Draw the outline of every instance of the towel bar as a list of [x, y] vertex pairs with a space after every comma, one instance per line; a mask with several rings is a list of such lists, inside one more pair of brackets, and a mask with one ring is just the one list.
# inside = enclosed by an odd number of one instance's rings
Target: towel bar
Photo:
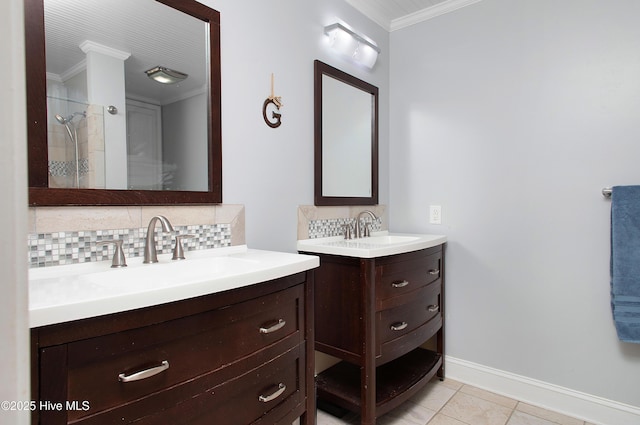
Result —
[[602, 189], [602, 195], [606, 198], [610, 198], [612, 194], [612, 188], [608, 187]]

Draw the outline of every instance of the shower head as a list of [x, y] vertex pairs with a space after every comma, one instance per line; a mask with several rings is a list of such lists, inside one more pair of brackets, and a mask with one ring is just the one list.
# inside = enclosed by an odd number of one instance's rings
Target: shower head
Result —
[[61, 116], [60, 114], [56, 114], [55, 117], [57, 121], [61, 124], [65, 125], [72, 122], [72, 121], [75, 117], [76, 116], [80, 116], [83, 118], [87, 117], [86, 116], [86, 112], [75, 112], [70, 115], [66, 117]]
[[68, 123], [72, 117], [73, 116], [66, 118], [58, 114], [56, 114], [55, 117], [56, 119], [59, 123], [64, 125]]
[[59, 114], [56, 114], [55, 117], [58, 122], [64, 126], [69, 136], [71, 142], [74, 143], [75, 141], [74, 135], [72, 131], [72, 125], [71, 121], [75, 115], [71, 115], [65, 118]]

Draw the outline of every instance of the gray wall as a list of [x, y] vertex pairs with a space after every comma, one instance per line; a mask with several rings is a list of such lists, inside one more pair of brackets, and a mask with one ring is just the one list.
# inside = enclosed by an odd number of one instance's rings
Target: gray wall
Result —
[[[633, 0], [538, 0], [534, 1], [486, 0], [391, 34], [390, 107], [390, 224], [392, 230], [445, 233], [450, 237], [447, 252], [447, 355], [636, 406], [640, 405], [637, 378], [640, 374], [640, 346], [617, 342], [609, 305], [609, 203], [600, 192], [607, 185], [640, 183], [640, 24], [640, 2]], [[442, 225], [428, 225], [428, 205], [442, 205]]]

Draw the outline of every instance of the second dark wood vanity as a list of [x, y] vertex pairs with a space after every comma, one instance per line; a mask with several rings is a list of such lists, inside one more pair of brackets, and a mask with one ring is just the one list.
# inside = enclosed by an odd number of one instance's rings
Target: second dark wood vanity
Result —
[[[444, 378], [444, 261], [443, 244], [426, 249], [376, 258], [361, 258], [324, 254], [320, 254], [320, 266], [315, 275], [315, 349], [344, 360], [317, 375], [317, 398], [361, 414], [361, 424], [373, 425], [378, 417], [396, 407], [417, 392], [435, 375]], [[435, 350], [421, 348], [431, 338], [435, 343]]]

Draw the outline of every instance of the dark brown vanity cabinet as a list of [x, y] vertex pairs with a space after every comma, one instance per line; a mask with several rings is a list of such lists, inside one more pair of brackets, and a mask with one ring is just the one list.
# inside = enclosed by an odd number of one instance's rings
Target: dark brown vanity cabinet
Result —
[[[443, 246], [439, 245], [428, 249], [371, 259], [320, 254], [320, 268], [316, 269], [315, 282], [315, 349], [344, 360], [321, 373], [316, 380], [318, 398], [361, 414], [361, 424], [375, 424], [376, 418], [396, 407], [416, 392], [435, 375], [444, 378], [444, 269]], [[433, 340], [436, 349], [421, 348], [427, 340]]]
[[290, 424], [299, 416], [305, 425], [315, 424], [315, 406], [313, 372], [312, 272], [304, 272], [271, 281], [205, 296], [126, 312], [32, 329], [32, 359], [33, 398], [39, 408], [34, 411], [32, 423], [46, 425], [69, 424], [93, 425], [120, 424]]

